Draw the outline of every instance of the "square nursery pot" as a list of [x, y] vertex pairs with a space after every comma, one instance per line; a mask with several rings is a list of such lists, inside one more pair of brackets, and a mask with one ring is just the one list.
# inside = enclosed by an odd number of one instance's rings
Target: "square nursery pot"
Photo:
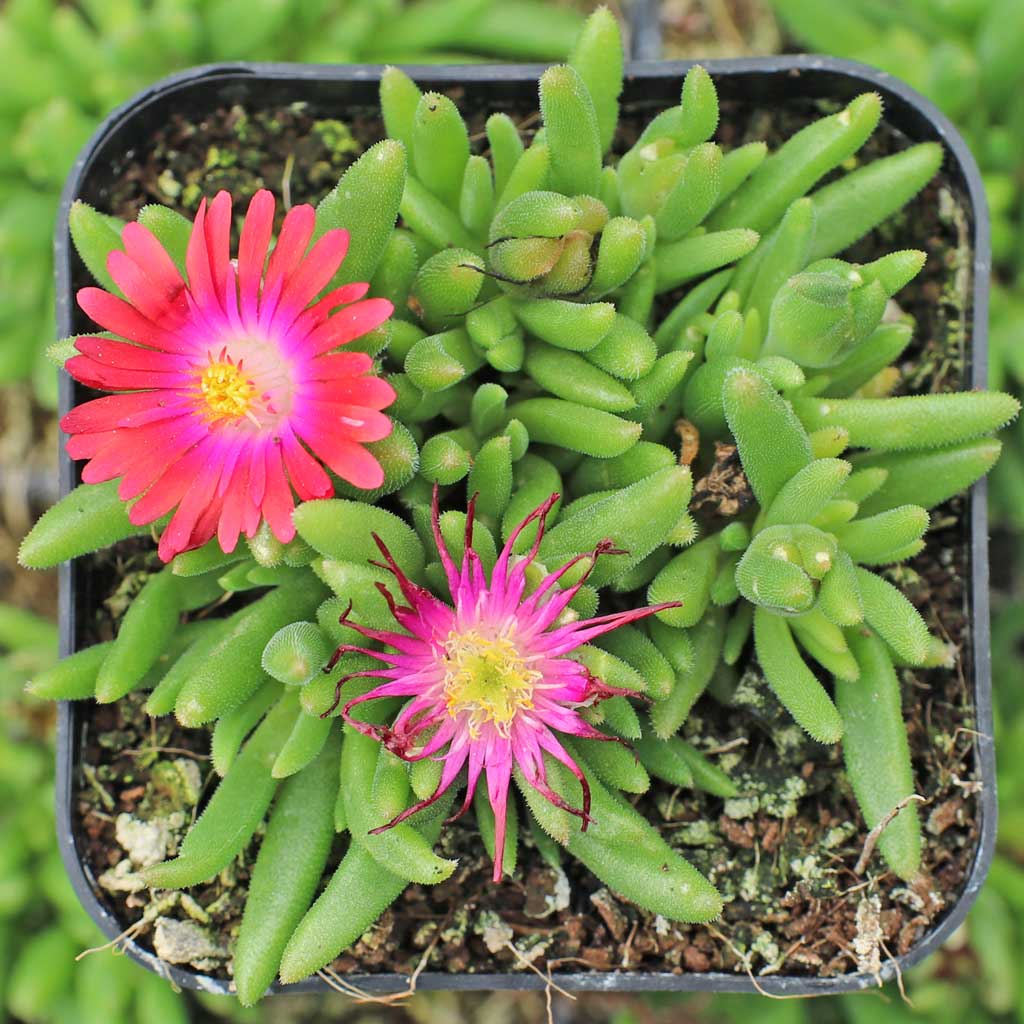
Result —
[[[194, 69], [157, 83], [114, 112], [97, 131], [72, 170], [65, 187], [56, 234], [57, 313], [61, 337], [87, 331], [87, 324], [74, 303], [74, 290], [88, 278], [70, 242], [67, 215], [78, 197], [105, 209], [124, 155], [144, 156], [155, 132], [179, 112], [198, 119], [220, 107], [277, 108], [300, 100], [331, 117], [374, 117], [380, 67], [267, 64], [227, 64]], [[753, 107], [776, 112], [792, 108], [806, 120], [817, 113], [816, 101], [844, 104], [861, 92], [875, 89], [885, 100], [883, 129], [898, 145], [936, 140], [946, 151], [941, 183], [960, 209], [958, 251], [969, 255], [960, 261], [958, 279], [965, 360], [963, 387], [985, 386], [989, 229], [981, 181], [974, 160], [952, 125], [938, 110], [897, 80], [865, 66], [829, 58], [799, 56], [707, 62], [724, 108], [745, 117]], [[960, 548], [964, 556], [965, 669], [968, 707], [974, 721], [972, 762], [977, 826], [965, 851], [964, 886], [907, 952], [882, 964], [880, 979], [891, 979], [935, 950], [962, 923], [982, 884], [994, 852], [996, 803], [990, 676], [986, 495], [984, 481], [975, 485], [964, 503]], [[75, 806], [81, 781], [83, 749], [95, 708], [84, 702], [60, 705], [57, 759], [57, 823], [61, 852], [80, 900], [106, 935], [112, 939], [124, 930], [88, 864]], [[538, 67], [530, 66], [413, 67], [409, 72], [426, 89], [455, 91], [478, 107], [524, 115], [535, 111]], [[754, 991], [754, 980], [744, 973], [672, 971], [666, 970], [559, 972], [555, 976], [560, 987], [583, 991]], [[623, 101], [623, 124], [677, 103], [686, 62], [637, 62], [628, 66]], [[84, 627], [100, 601], [91, 560], [86, 557], [60, 567], [60, 653], [67, 656], [85, 643]], [[861, 972], [822, 977], [779, 974], [759, 977], [757, 987], [779, 995], [818, 995], [863, 989], [878, 984], [879, 976]], [[426, 971], [419, 978], [419, 988], [479, 990], [541, 988], [545, 982], [530, 971], [452, 974]], [[231, 991], [228, 980], [165, 964], [151, 951], [133, 942], [126, 947], [131, 957], [182, 987], [222, 993]], [[372, 991], [406, 990], [405, 974], [350, 975], [348, 979]], [[641, 6], [634, 10], [634, 41], [648, 54], [656, 47], [656, 32]], [[61, 451], [60, 490], [65, 495], [77, 482], [75, 464]], [[61, 375], [61, 413], [82, 399], [70, 377]], [[325, 982], [313, 977], [287, 991], [326, 990]]]

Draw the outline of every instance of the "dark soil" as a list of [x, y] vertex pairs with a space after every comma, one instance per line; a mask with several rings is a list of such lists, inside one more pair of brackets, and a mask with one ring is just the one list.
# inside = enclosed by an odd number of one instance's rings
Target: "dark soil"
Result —
[[[515, 877], [496, 886], [473, 822], [447, 826], [440, 846], [461, 863], [452, 879], [435, 888], [412, 886], [334, 967], [341, 973], [412, 972], [434, 940], [427, 968], [455, 973], [522, 970], [525, 959], [557, 972], [620, 969], [681, 972], [721, 971], [830, 976], [877, 968], [877, 959], [907, 952], [956, 903], [978, 846], [975, 797], [980, 788], [974, 754], [965, 504], [957, 500], [936, 513], [927, 550], [895, 574], [935, 631], [953, 642], [961, 653], [955, 671], [903, 671], [904, 702], [925, 830], [924, 871], [912, 886], [900, 881], [874, 856], [863, 878], [854, 872], [867, 833], [843, 773], [839, 749], [816, 746], [788, 719], [765, 686], [751, 654], [729, 708], [706, 696], [696, 705], [683, 733], [732, 774], [744, 795], [727, 801], [655, 782], [637, 806], [728, 898], [724, 915], [713, 927], [676, 925], [615, 898], [575, 861], [553, 870], [524, 838]], [[326, 144], [313, 111], [292, 109], [263, 112], [224, 109], [196, 124], [177, 123], [153, 139], [150, 151], [116, 169], [122, 181], [109, 212], [127, 217], [153, 198], [190, 211], [199, 195], [225, 185], [242, 196], [265, 184], [279, 193], [285, 164], [294, 151], [290, 182], [292, 201], [316, 200], [354, 151], [339, 153]], [[190, 774], [202, 793], [212, 779], [206, 730], [181, 730], [171, 718], [149, 721], [134, 696], [109, 707], [82, 706], [85, 776], [78, 778], [74, 814], [88, 864], [97, 877], [125, 856], [113, 837], [116, 814], [193, 809], [196, 796], [179, 779]], [[947, 181], [938, 180], [903, 214], [857, 248], [860, 257], [923, 243], [931, 256], [926, 272], [900, 295], [901, 306], [918, 320], [918, 339], [905, 364], [902, 388], [913, 391], [956, 389], [964, 383], [969, 267], [962, 213]], [[78, 623], [83, 643], [108, 635], [133, 574], [149, 566], [136, 541], [106, 554], [90, 573], [94, 611]], [[253, 849], [213, 883], [191, 891], [202, 913], [180, 905], [166, 913], [182, 920], [207, 918], [215, 941], [225, 950], [238, 926]], [[818, 104], [807, 103], [770, 112], [725, 105], [723, 140], [734, 145], [752, 134], [775, 139], [820, 113]], [[150, 897], [145, 893], [100, 895], [127, 925], [139, 918]], [[231, 137], [241, 123], [248, 131], [238, 159], [224, 166], [209, 155], [234, 153]], [[900, 141], [883, 125], [867, 155], [892, 151]], [[202, 971], [224, 976], [227, 953], [199, 961]], [[361, 146], [370, 143], [379, 129], [360, 122], [352, 131]], [[166, 165], [184, 186], [176, 196], [161, 183]], [[121, 588], [112, 605], [101, 602]]]

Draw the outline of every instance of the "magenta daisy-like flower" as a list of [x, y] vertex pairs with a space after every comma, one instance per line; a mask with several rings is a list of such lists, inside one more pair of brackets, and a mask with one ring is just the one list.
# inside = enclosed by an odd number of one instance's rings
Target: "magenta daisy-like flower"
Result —
[[[436, 488], [432, 512], [433, 532], [454, 603], [452, 607], [407, 578], [378, 536], [374, 538], [407, 603], [400, 606], [383, 584], [378, 584], [403, 632], [373, 630], [350, 620], [351, 606], [340, 621], [387, 648], [382, 651], [347, 644], [338, 647], [326, 671], [348, 652], [367, 654], [387, 667], [343, 676], [337, 684], [338, 701], [344, 683], [359, 676], [380, 678], [387, 681], [346, 703], [342, 713], [349, 723], [409, 762], [430, 757], [444, 761], [437, 791], [374, 831], [386, 830], [440, 798], [467, 768], [466, 797], [456, 818], [468, 808], [481, 774], [485, 772], [488, 797], [495, 814], [494, 881], [501, 879], [506, 827], [506, 809], [513, 768], [518, 766], [525, 780], [553, 804], [581, 818], [584, 831], [589, 821], [590, 792], [586, 777], [556, 737], [556, 733], [603, 740], [614, 740], [590, 726], [579, 711], [607, 697], [630, 692], [608, 686], [567, 655], [596, 637], [674, 604], [659, 605], [584, 619], [572, 619], [566, 610], [600, 556], [621, 553], [607, 540], [593, 551], [573, 558], [527, 594], [527, 569], [538, 553], [547, 516], [559, 496], [554, 494], [516, 527], [498, 557], [489, 580], [472, 545], [473, 501], [469, 504], [464, 558], [457, 568], [441, 536]], [[545, 752], [564, 764], [582, 784], [583, 807], [573, 808], [546, 784]], [[410, 698], [390, 726], [377, 726], [351, 718], [352, 708], [363, 702], [386, 697]], [[526, 526], [538, 519], [537, 536], [529, 553], [514, 560], [512, 547]], [[564, 589], [557, 584], [581, 560], [591, 563], [577, 583]]]
[[356, 487], [372, 489], [384, 481], [381, 466], [364, 445], [391, 433], [391, 420], [382, 412], [396, 397], [389, 383], [372, 375], [372, 359], [363, 353], [334, 351], [380, 325], [394, 310], [385, 299], [364, 299], [368, 284], [346, 284], [313, 301], [334, 277], [348, 249], [347, 231], [329, 230], [309, 249], [316, 220], [312, 206], [300, 205], [288, 211], [275, 247], [270, 251], [275, 201], [265, 189], [252, 198], [241, 231], [237, 260], [230, 259], [231, 198], [225, 191], [199, 206], [187, 248], [185, 280], [157, 238], [139, 223], [128, 223], [122, 233], [123, 250], [110, 253], [107, 268], [126, 299], [91, 286], [78, 292], [79, 305], [96, 323], [119, 338], [81, 336], [65, 369], [83, 385], [117, 393], [82, 404], [61, 421], [71, 458], [88, 460], [81, 477], [88, 484], [120, 478], [119, 495], [125, 500], [137, 498], [128, 515], [139, 526], [175, 511], [160, 539], [159, 554], [165, 560], [217, 537], [224, 552], [233, 550], [241, 533], [251, 537], [264, 519], [281, 542], [293, 539], [293, 500], [329, 497], [335, 488], [324, 466]]

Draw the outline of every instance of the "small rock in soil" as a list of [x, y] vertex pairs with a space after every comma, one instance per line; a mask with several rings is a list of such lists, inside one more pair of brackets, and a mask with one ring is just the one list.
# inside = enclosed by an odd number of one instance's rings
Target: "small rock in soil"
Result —
[[528, 917], [541, 919], [565, 909], [569, 906], [571, 892], [568, 879], [563, 869], [544, 864], [531, 870], [526, 883], [526, 898], [523, 912]]
[[590, 899], [611, 934], [616, 941], [620, 941], [625, 937], [629, 921], [624, 911], [607, 888], [602, 888], [591, 894]]
[[131, 861], [126, 858], [110, 869], [101, 874], [97, 880], [100, 887], [109, 892], [133, 893], [141, 891], [146, 888], [146, 883], [140, 874], [136, 872]]
[[[172, 836], [170, 819], [161, 817], [146, 821], [134, 817], [126, 812], [116, 816], [115, 833], [117, 841], [125, 851], [133, 865], [142, 868], [156, 864], [165, 859]], [[184, 823], [183, 816], [179, 815], [182, 820], [178, 824], [179, 829]]]
[[857, 932], [853, 942], [853, 948], [857, 958], [858, 971], [874, 975], [878, 974], [881, 966], [880, 947], [882, 936], [880, 917], [880, 902], [877, 896], [872, 895], [861, 899], [857, 905], [856, 920]]
[[181, 921], [171, 918], [161, 917], [156, 920], [154, 939], [154, 949], [161, 959], [174, 964], [195, 964], [211, 960], [226, 960], [229, 955], [227, 948], [217, 942], [211, 931], [191, 921]]

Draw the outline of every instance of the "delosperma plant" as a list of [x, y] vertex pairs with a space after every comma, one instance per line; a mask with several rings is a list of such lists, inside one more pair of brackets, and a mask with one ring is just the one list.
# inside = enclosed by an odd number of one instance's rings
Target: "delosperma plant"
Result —
[[[262, 192], [252, 201], [232, 260], [230, 197], [217, 195], [192, 223], [158, 206], [124, 227], [78, 203], [70, 221], [80, 256], [104, 289], [83, 289], [79, 305], [107, 332], [56, 345], [55, 355], [78, 381], [105, 392], [65, 416], [69, 454], [86, 460], [82, 485], [43, 517], [21, 549], [26, 565], [45, 566], [156, 528], [164, 567], [149, 576], [110, 641], [81, 650], [32, 683], [39, 695], [106, 702], [146, 689], [148, 712], [212, 730], [212, 764], [222, 780], [174, 858], [143, 872], [151, 888], [182, 888], [209, 880], [246, 848], [269, 812], [233, 960], [240, 998], [255, 1002], [276, 975], [291, 983], [331, 963], [412, 883], [440, 883], [456, 866], [434, 850], [447, 813], [472, 808], [497, 883], [515, 868], [522, 835], [551, 855], [559, 845], [622, 896], [669, 919], [704, 923], [720, 914], [722, 898], [623, 794], [645, 793], [651, 777], [732, 797], [738, 786], [678, 733], [714, 677], [717, 701], [730, 702], [729, 667], [754, 656], [777, 699], [814, 741], [843, 744], [847, 773], [869, 829], [903, 804], [878, 848], [892, 872], [908, 880], [919, 871], [921, 841], [896, 666], [949, 666], [956, 653], [930, 632], [888, 571], [927, 544], [928, 510], [961, 492], [993, 466], [1000, 448], [990, 435], [1016, 415], [1018, 403], [1002, 393], [893, 395], [914, 326], [891, 302], [923, 266], [923, 253], [900, 250], [859, 266], [838, 255], [904, 205], [935, 175], [943, 154], [929, 143], [841, 172], [878, 125], [882, 101], [870, 93], [801, 130], [772, 154], [758, 141], [724, 152], [713, 141], [719, 114], [713, 80], [698, 66], [685, 75], [680, 104], [658, 114], [626, 151], [614, 151], [623, 59], [616, 21], [603, 9], [590, 18], [569, 63], [546, 70], [540, 80], [541, 127], [528, 143], [505, 113], [486, 120], [486, 150], [474, 144], [452, 99], [421, 90], [398, 68], [383, 72], [380, 102], [388, 137], [363, 154], [319, 207], [290, 210], [267, 262], [274, 200]], [[691, 514], [695, 472], [728, 479], [713, 516]], [[346, 844], [338, 867], [313, 903], [332, 846]]]

